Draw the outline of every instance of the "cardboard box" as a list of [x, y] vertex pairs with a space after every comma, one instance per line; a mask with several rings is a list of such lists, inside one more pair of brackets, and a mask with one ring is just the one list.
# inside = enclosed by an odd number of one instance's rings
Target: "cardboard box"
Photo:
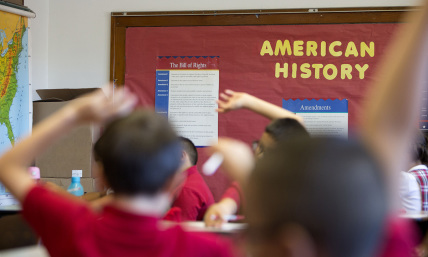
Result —
[[[41, 181], [46, 182], [50, 182], [55, 184], [59, 186], [65, 190], [67, 190], [71, 183], [71, 178], [41, 178]], [[95, 179], [91, 178], [81, 178], [81, 180], [80, 182], [84, 190], [84, 192], [95, 192]]]
[[[91, 126], [83, 126], [75, 130], [55, 144], [35, 160], [35, 165], [41, 169], [41, 178], [71, 178], [72, 170], [82, 170], [82, 178], [90, 178], [94, 175], [92, 174], [93, 158], [92, 149], [94, 141], [99, 137], [99, 130]], [[84, 94], [94, 91], [97, 88], [84, 88], [82, 89], [44, 89], [36, 90], [42, 100], [33, 102], [33, 126], [65, 105], [68, 101], [76, 98]]]

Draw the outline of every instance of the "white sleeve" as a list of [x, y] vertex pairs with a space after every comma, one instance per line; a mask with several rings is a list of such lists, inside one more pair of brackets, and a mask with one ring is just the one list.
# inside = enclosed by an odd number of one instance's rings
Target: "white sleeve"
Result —
[[421, 196], [419, 185], [415, 177], [409, 173], [405, 172], [401, 172], [400, 187], [400, 192], [401, 200], [403, 208], [407, 211], [421, 211], [422, 207]]

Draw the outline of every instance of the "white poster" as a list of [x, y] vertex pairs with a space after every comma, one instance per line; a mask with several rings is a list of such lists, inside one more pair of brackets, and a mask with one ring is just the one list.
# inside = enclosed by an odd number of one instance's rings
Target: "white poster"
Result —
[[303, 117], [306, 128], [311, 135], [318, 136], [329, 136], [348, 137], [348, 100], [331, 99], [323, 100], [308, 99], [300, 100], [301, 99], [294, 100], [288, 99], [290, 100], [283, 100], [283, 108], [295, 113], [302, 117]]
[[179, 135], [191, 139], [196, 146], [207, 146], [218, 141], [218, 115], [215, 110], [217, 107], [216, 100], [219, 94], [219, 80], [218, 57], [158, 57], [156, 76], [156, 88], [155, 107], [157, 112], [167, 116], [169, 120]]

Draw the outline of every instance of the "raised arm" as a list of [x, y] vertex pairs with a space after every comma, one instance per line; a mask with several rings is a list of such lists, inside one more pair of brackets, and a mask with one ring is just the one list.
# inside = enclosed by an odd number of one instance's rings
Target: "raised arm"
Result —
[[250, 110], [263, 116], [271, 120], [283, 118], [290, 118], [298, 120], [299, 122], [303, 124], [303, 118], [285, 109], [265, 101], [249, 94], [242, 92], [235, 92], [231, 90], [227, 89], [224, 93], [220, 93], [220, 98], [217, 102], [219, 107], [216, 111], [220, 113], [225, 113], [230, 111], [239, 109], [244, 108]]
[[[110, 87], [106, 96], [100, 89], [81, 98], [72, 101], [64, 107], [43, 121], [34, 128], [32, 134], [18, 143], [0, 158], [0, 182], [14, 195], [16, 199], [22, 202], [29, 191], [35, 185], [27, 171], [27, 169], [33, 160], [61, 137], [80, 125], [91, 122], [98, 123], [102, 123], [113, 117], [127, 113], [131, 111], [136, 102], [136, 98], [123, 90], [116, 90], [114, 95]], [[113, 94], [115, 98], [113, 102]]]
[[[254, 165], [254, 156], [251, 149], [245, 143], [229, 138], [219, 138], [218, 144], [207, 148], [208, 153], [220, 153], [224, 158], [221, 166], [226, 175], [237, 183], [245, 190], [249, 176]], [[204, 219], [205, 225], [209, 227], [220, 227], [223, 223], [227, 222], [226, 216], [236, 213], [239, 207], [235, 199], [229, 197], [225, 197], [219, 202], [210, 206], [205, 214]]]
[[375, 153], [387, 171], [395, 171], [404, 170], [406, 162], [407, 143], [411, 142], [420, 108], [421, 97], [428, 69], [428, 6], [425, 5], [422, 11], [414, 12], [407, 18], [408, 24], [403, 24], [396, 36], [394, 42], [386, 53], [374, 82], [373, 89], [365, 107], [364, 118], [362, 125], [362, 132], [363, 138]]

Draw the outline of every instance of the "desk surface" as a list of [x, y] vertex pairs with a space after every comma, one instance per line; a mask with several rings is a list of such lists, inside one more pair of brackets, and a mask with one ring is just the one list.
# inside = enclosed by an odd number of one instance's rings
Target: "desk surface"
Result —
[[22, 209], [21, 205], [9, 205], [7, 206], [0, 206], [0, 212], [18, 212], [22, 210]]
[[399, 215], [399, 217], [404, 218], [410, 219], [423, 220], [428, 220], [428, 211], [418, 211], [414, 212], [409, 212], [402, 214]]
[[200, 221], [191, 221], [178, 223], [167, 221], [162, 221], [160, 226], [167, 227], [175, 225], [180, 225], [182, 226], [184, 230], [188, 231], [199, 232], [208, 232], [226, 234], [237, 233], [241, 232], [247, 228], [247, 224], [243, 223], [227, 223], [223, 224], [221, 228], [206, 227], [204, 222]]
[[49, 257], [49, 255], [47, 251], [44, 247], [37, 246], [33, 246], [31, 247], [27, 247], [4, 251], [0, 251], [0, 256], [3, 257], [30, 257], [28, 256], [37, 257]]

